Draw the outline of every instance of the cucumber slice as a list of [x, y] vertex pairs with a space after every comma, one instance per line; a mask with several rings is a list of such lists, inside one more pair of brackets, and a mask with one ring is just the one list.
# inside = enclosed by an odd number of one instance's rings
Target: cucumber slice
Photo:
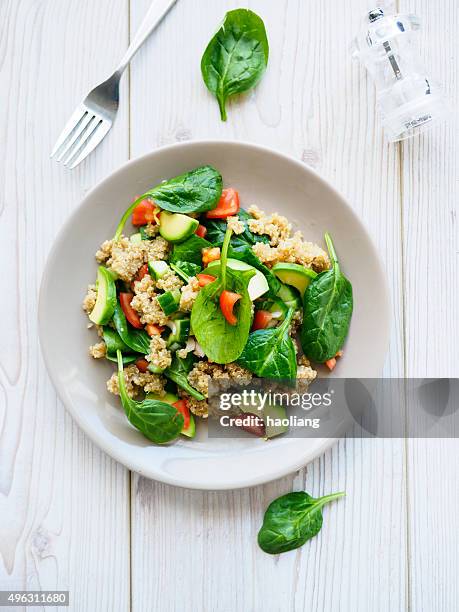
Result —
[[138, 244], [140, 244], [142, 241], [142, 236], [140, 232], [132, 235], [131, 235], [130, 239], [131, 243]]
[[[146, 395], [146, 399], [151, 399], [167, 403], [171, 405], [180, 400], [177, 395], [170, 393], [166, 393], [163, 397], [155, 394], [150, 393]], [[195, 436], [196, 430], [194, 416], [191, 412], [190, 414], [190, 421], [188, 427], [182, 429], [181, 434], [191, 438]]]
[[177, 213], [171, 213], [166, 211], [162, 211], [159, 216], [160, 224], [159, 231], [162, 237], [170, 242], [175, 243], [184, 241], [194, 233], [199, 224], [198, 220], [183, 214]]
[[[269, 291], [269, 286], [265, 276], [257, 269], [242, 261], [230, 258], [227, 261], [227, 266], [231, 269], [236, 271], [251, 270], [255, 270], [255, 275], [249, 280], [248, 289], [249, 296], [252, 301], [260, 297]], [[213, 275], [218, 274], [221, 264], [219, 260], [210, 263], [204, 272]]]
[[111, 272], [106, 268], [99, 265], [97, 277], [97, 297], [95, 305], [89, 317], [92, 322], [98, 325], [105, 325], [112, 319], [117, 302], [116, 293], [116, 288], [114, 278]]
[[174, 345], [178, 345], [178, 347], [185, 344], [189, 336], [190, 328], [190, 319], [185, 318], [173, 320], [170, 325], [171, 329], [171, 333], [167, 341], [167, 346], [171, 349]]
[[164, 370], [150, 363], [148, 367], [148, 369], [151, 373], [156, 374], [161, 374], [165, 371]]
[[179, 307], [181, 294], [179, 290], [175, 290], [169, 291], [157, 296], [157, 300], [163, 311], [166, 315], [170, 315], [177, 311]]
[[148, 261], [148, 268], [151, 275], [154, 279], [158, 280], [164, 276], [170, 269], [169, 265], [165, 261], [159, 260], [161, 261]]
[[289, 308], [293, 308], [296, 310], [301, 307], [301, 301], [297, 291], [288, 285], [283, 284], [277, 294], [277, 297], [284, 302], [285, 305]]
[[273, 273], [285, 284], [293, 286], [299, 291], [301, 298], [303, 298], [306, 289], [312, 280], [318, 276], [313, 270], [301, 265], [293, 263], [279, 263], [272, 267]]

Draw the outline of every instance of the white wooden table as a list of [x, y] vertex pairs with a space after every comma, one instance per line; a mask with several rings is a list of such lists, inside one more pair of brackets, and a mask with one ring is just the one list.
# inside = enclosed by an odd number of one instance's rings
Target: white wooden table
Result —
[[[315, 168], [342, 190], [368, 227], [384, 259], [392, 293], [393, 329], [385, 376], [456, 376], [458, 372], [458, 129], [455, 122], [403, 144], [387, 145], [375, 113], [375, 94], [362, 69], [350, 59], [348, 47], [368, 3], [364, 0], [181, 0], [135, 59], [122, 84], [121, 107], [115, 127], [97, 151], [73, 173], [49, 160], [50, 148], [81, 95], [112, 70], [152, 0], [0, 0], [0, 245], [3, 295], [0, 310], [0, 589], [70, 589], [72, 611], [178, 611], [399, 611], [453, 612], [459, 609], [459, 504], [458, 447], [456, 440], [344, 440], [302, 471], [273, 483], [244, 491], [213, 493], [180, 490], [138, 477], [106, 456], [76, 427], [58, 400], [44, 369], [37, 340], [37, 294], [44, 262], [57, 231], [90, 187], [130, 158], [171, 142], [207, 138], [251, 140], [285, 151]], [[227, 9], [248, 5], [264, 17], [271, 44], [270, 68], [256, 92], [229, 107], [229, 122], [220, 123], [216, 104], [202, 85], [199, 66], [202, 51]], [[323, 532], [299, 551], [273, 558], [256, 547], [256, 536], [267, 502], [294, 487], [316, 494], [345, 489], [348, 498], [326, 509]], [[459, 5], [456, 0], [400, 0], [401, 9], [415, 11], [424, 18], [423, 46], [432, 74], [444, 83], [457, 106]]]

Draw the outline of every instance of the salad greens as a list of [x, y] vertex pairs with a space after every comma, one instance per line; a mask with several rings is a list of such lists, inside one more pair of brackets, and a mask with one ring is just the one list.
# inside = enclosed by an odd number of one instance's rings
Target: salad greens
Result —
[[145, 199], [151, 199], [162, 209], [172, 212], [187, 213], [201, 213], [215, 208], [221, 196], [223, 184], [221, 174], [211, 166], [203, 166], [164, 182], [148, 191], [134, 201], [124, 214], [117, 228], [114, 239], [119, 239], [128, 218], [139, 203]]
[[186, 262], [201, 266], [202, 260], [202, 249], [211, 247], [212, 245], [209, 241], [196, 235], [192, 235], [183, 242], [174, 245], [170, 259], [170, 263]]
[[325, 237], [332, 264], [332, 269], [322, 272], [313, 280], [305, 291], [304, 300], [304, 314], [301, 332], [301, 342], [304, 353], [309, 358], [319, 363], [323, 363], [336, 355], [343, 345], [348, 333], [353, 309], [353, 297], [352, 286], [348, 279], [342, 274], [332, 240], [328, 232]]
[[143, 355], [148, 354], [150, 346], [150, 336], [143, 330], [136, 329], [128, 325], [125, 315], [119, 302], [118, 302], [115, 309], [113, 320], [117, 333], [124, 344], [134, 351], [143, 354]]
[[267, 67], [269, 52], [269, 46], [265, 27], [262, 19], [253, 12], [247, 9], [237, 9], [227, 13], [221, 27], [210, 41], [203, 55], [201, 62], [201, 69], [204, 82], [210, 92], [216, 96], [219, 106], [222, 121], [227, 120], [226, 107], [226, 100], [233, 95], [247, 91], [258, 83]]
[[[221, 254], [221, 266], [216, 280], [201, 289], [194, 304], [191, 315], [191, 324], [194, 334], [207, 357], [215, 363], [224, 364], [237, 360], [243, 350], [248, 338], [252, 320], [251, 310], [252, 306], [247, 287], [250, 280], [254, 274], [254, 270], [240, 271], [236, 273], [227, 267], [228, 249], [232, 232], [228, 227]], [[223, 291], [238, 293], [241, 297], [236, 306], [237, 312], [237, 321], [235, 325], [231, 325], [224, 316], [220, 304], [220, 297]]]
[[173, 406], [161, 401], [150, 399], [145, 399], [142, 401], [137, 401], [130, 398], [127, 392], [121, 351], [117, 349], [118, 367], [118, 378], [121, 401], [128, 420], [150, 440], [158, 444], [163, 444], [171, 441], [177, 438], [181, 432], [184, 424], [184, 416]]
[[170, 264], [171, 269], [181, 278], [187, 283], [192, 277], [201, 272], [201, 266], [191, 262], [183, 261], [179, 261]]
[[174, 382], [183, 389], [191, 396], [198, 400], [203, 400], [206, 398], [202, 394], [191, 386], [188, 381], [188, 375], [193, 366], [194, 360], [192, 355], [188, 354], [186, 358], [180, 358], [176, 353], [171, 364], [164, 372], [165, 376]]
[[344, 491], [315, 499], [305, 492], [291, 492], [276, 499], [268, 507], [264, 516], [263, 524], [258, 534], [258, 544], [263, 551], [270, 554], [278, 554], [298, 548], [320, 531], [323, 522], [322, 509], [324, 505], [345, 495]]
[[273, 379], [286, 379], [291, 380], [296, 378], [297, 370], [296, 354], [294, 345], [292, 339], [289, 334], [289, 326], [294, 312], [291, 308], [281, 325], [275, 328], [269, 329], [262, 329], [251, 333], [242, 353], [238, 359], [238, 363], [258, 376]]

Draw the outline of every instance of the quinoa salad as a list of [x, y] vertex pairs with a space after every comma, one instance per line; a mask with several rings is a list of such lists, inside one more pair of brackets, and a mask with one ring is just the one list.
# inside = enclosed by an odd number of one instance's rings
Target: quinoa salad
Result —
[[352, 289], [348, 280], [342, 275], [330, 236], [325, 236], [328, 251], [304, 239], [300, 231], [293, 231], [289, 220], [277, 212], [268, 214], [253, 204], [244, 202], [242, 207], [236, 186], [223, 188], [223, 178], [214, 167], [204, 166], [163, 182], [136, 199], [125, 212], [112, 239], [106, 240], [95, 254], [99, 267], [95, 284], [89, 285], [82, 307], [99, 338], [89, 349], [90, 358], [113, 361], [115, 371], [107, 382], [107, 391], [118, 396], [129, 421], [153, 443], [162, 444], [176, 439], [181, 435], [194, 438], [197, 419], [207, 419], [208, 413], [209, 380], [294, 379], [307, 387], [317, 375], [314, 363], [323, 363], [332, 371], [341, 355], [352, 312]]

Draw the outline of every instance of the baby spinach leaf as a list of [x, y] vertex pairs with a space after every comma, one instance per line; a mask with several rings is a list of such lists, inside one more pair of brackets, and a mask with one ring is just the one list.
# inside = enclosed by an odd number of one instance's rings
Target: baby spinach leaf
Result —
[[[227, 267], [228, 249], [232, 232], [228, 227], [221, 253], [221, 266], [216, 280], [201, 289], [194, 303], [191, 314], [191, 325], [194, 334], [207, 357], [213, 362], [223, 364], [235, 361], [243, 350], [249, 334], [252, 317], [252, 304], [248, 292], [248, 284], [255, 272], [250, 270], [235, 272]], [[234, 307], [237, 322], [234, 326], [228, 323], [221, 310], [219, 301], [221, 293], [226, 290], [240, 294], [241, 298]]]
[[118, 366], [118, 378], [121, 401], [128, 420], [150, 440], [158, 444], [163, 444], [172, 441], [178, 437], [183, 427], [184, 421], [184, 417], [171, 405], [157, 400], [145, 399], [142, 401], [136, 401], [129, 397], [127, 393], [121, 351], [117, 350]]
[[186, 240], [176, 245], [175, 243], [170, 257], [170, 262], [176, 264], [179, 262], [187, 262], [192, 263], [198, 266], [201, 266], [202, 260], [202, 249], [211, 247], [213, 245], [205, 239], [195, 235], [192, 235]]
[[237, 9], [227, 13], [221, 27], [209, 43], [203, 55], [201, 62], [201, 68], [203, 79], [209, 91], [216, 96], [219, 106], [222, 121], [226, 121], [226, 101], [230, 96], [247, 91], [256, 85], [261, 78], [267, 66], [269, 53], [269, 46], [264, 23], [260, 17], [248, 9]]
[[223, 183], [220, 173], [214, 168], [210, 166], [203, 166], [164, 182], [148, 191], [134, 201], [125, 212], [119, 224], [115, 234], [114, 240], [118, 240], [126, 222], [136, 206], [144, 199], [151, 199], [162, 209], [172, 212], [188, 213], [195, 212], [204, 212], [215, 208], [221, 196]]
[[296, 378], [297, 372], [296, 354], [294, 345], [289, 333], [289, 326], [294, 312], [291, 308], [282, 324], [277, 328], [258, 330], [250, 334], [247, 342], [242, 353], [238, 359], [238, 363], [258, 376], [273, 379], [285, 379], [292, 380]]
[[182, 261], [178, 261], [175, 263], [170, 263], [170, 267], [176, 272], [176, 274], [186, 282], [188, 282], [192, 277], [201, 272], [201, 266], [191, 262]]
[[[269, 243], [269, 238], [265, 235], [253, 234], [248, 227], [247, 221], [252, 219], [251, 215], [241, 208], [237, 216], [245, 227], [243, 234], [233, 235], [231, 239], [231, 245], [234, 247], [247, 244], [252, 245], [259, 242]], [[206, 238], [215, 246], [222, 246], [225, 235], [227, 226], [226, 220], [212, 219], [203, 220], [203, 224], [206, 226], [207, 230]]]
[[193, 366], [193, 357], [190, 353], [186, 358], [179, 358], [176, 353], [171, 364], [163, 373], [168, 378], [173, 381], [191, 396], [198, 400], [204, 400], [206, 397], [190, 385], [187, 377]]
[[319, 363], [323, 363], [336, 355], [343, 345], [348, 333], [353, 310], [353, 295], [351, 283], [341, 272], [332, 240], [329, 234], [325, 234], [325, 238], [332, 262], [332, 269], [320, 273], [310, 284], [306, 290], [304, 297], [304, 313], [301, 334], [301, 342], [304, 353], [310, 359]]
[[298, 548], [320, 531], [323, 522], [322, 509], [324, 505], [345, 495], [343, 492], [333, 494], [318, 498], [314, 498], [305, 492], [292, 492], [276, 499], [268, 507], [264, 516], [263, 524], [258, 534], [258, 544], [263, 551], [270, 554], [278, 554]]
[[122, 342], [134, 351], [142, 354], [143, 355], [147, 355], [150, 350], [150, 338], [147, 333], [143, 330], [136, 329], [128, 325], [125, 315], [119, 303], [117, 303], [113, 318], [113, 322]]
[[133, 354], [130, 348], [124, 343], [119, 335], [115, 330], [108, 326], [104, 326], [103, 331], [103, 337], [106, 347], [106, 359], [113, 362], [117, 362], [117, 352], [119, 349], [122, 353], [123, 364], [125, 365], [133, 363], [139, 358], [139, 354]]

